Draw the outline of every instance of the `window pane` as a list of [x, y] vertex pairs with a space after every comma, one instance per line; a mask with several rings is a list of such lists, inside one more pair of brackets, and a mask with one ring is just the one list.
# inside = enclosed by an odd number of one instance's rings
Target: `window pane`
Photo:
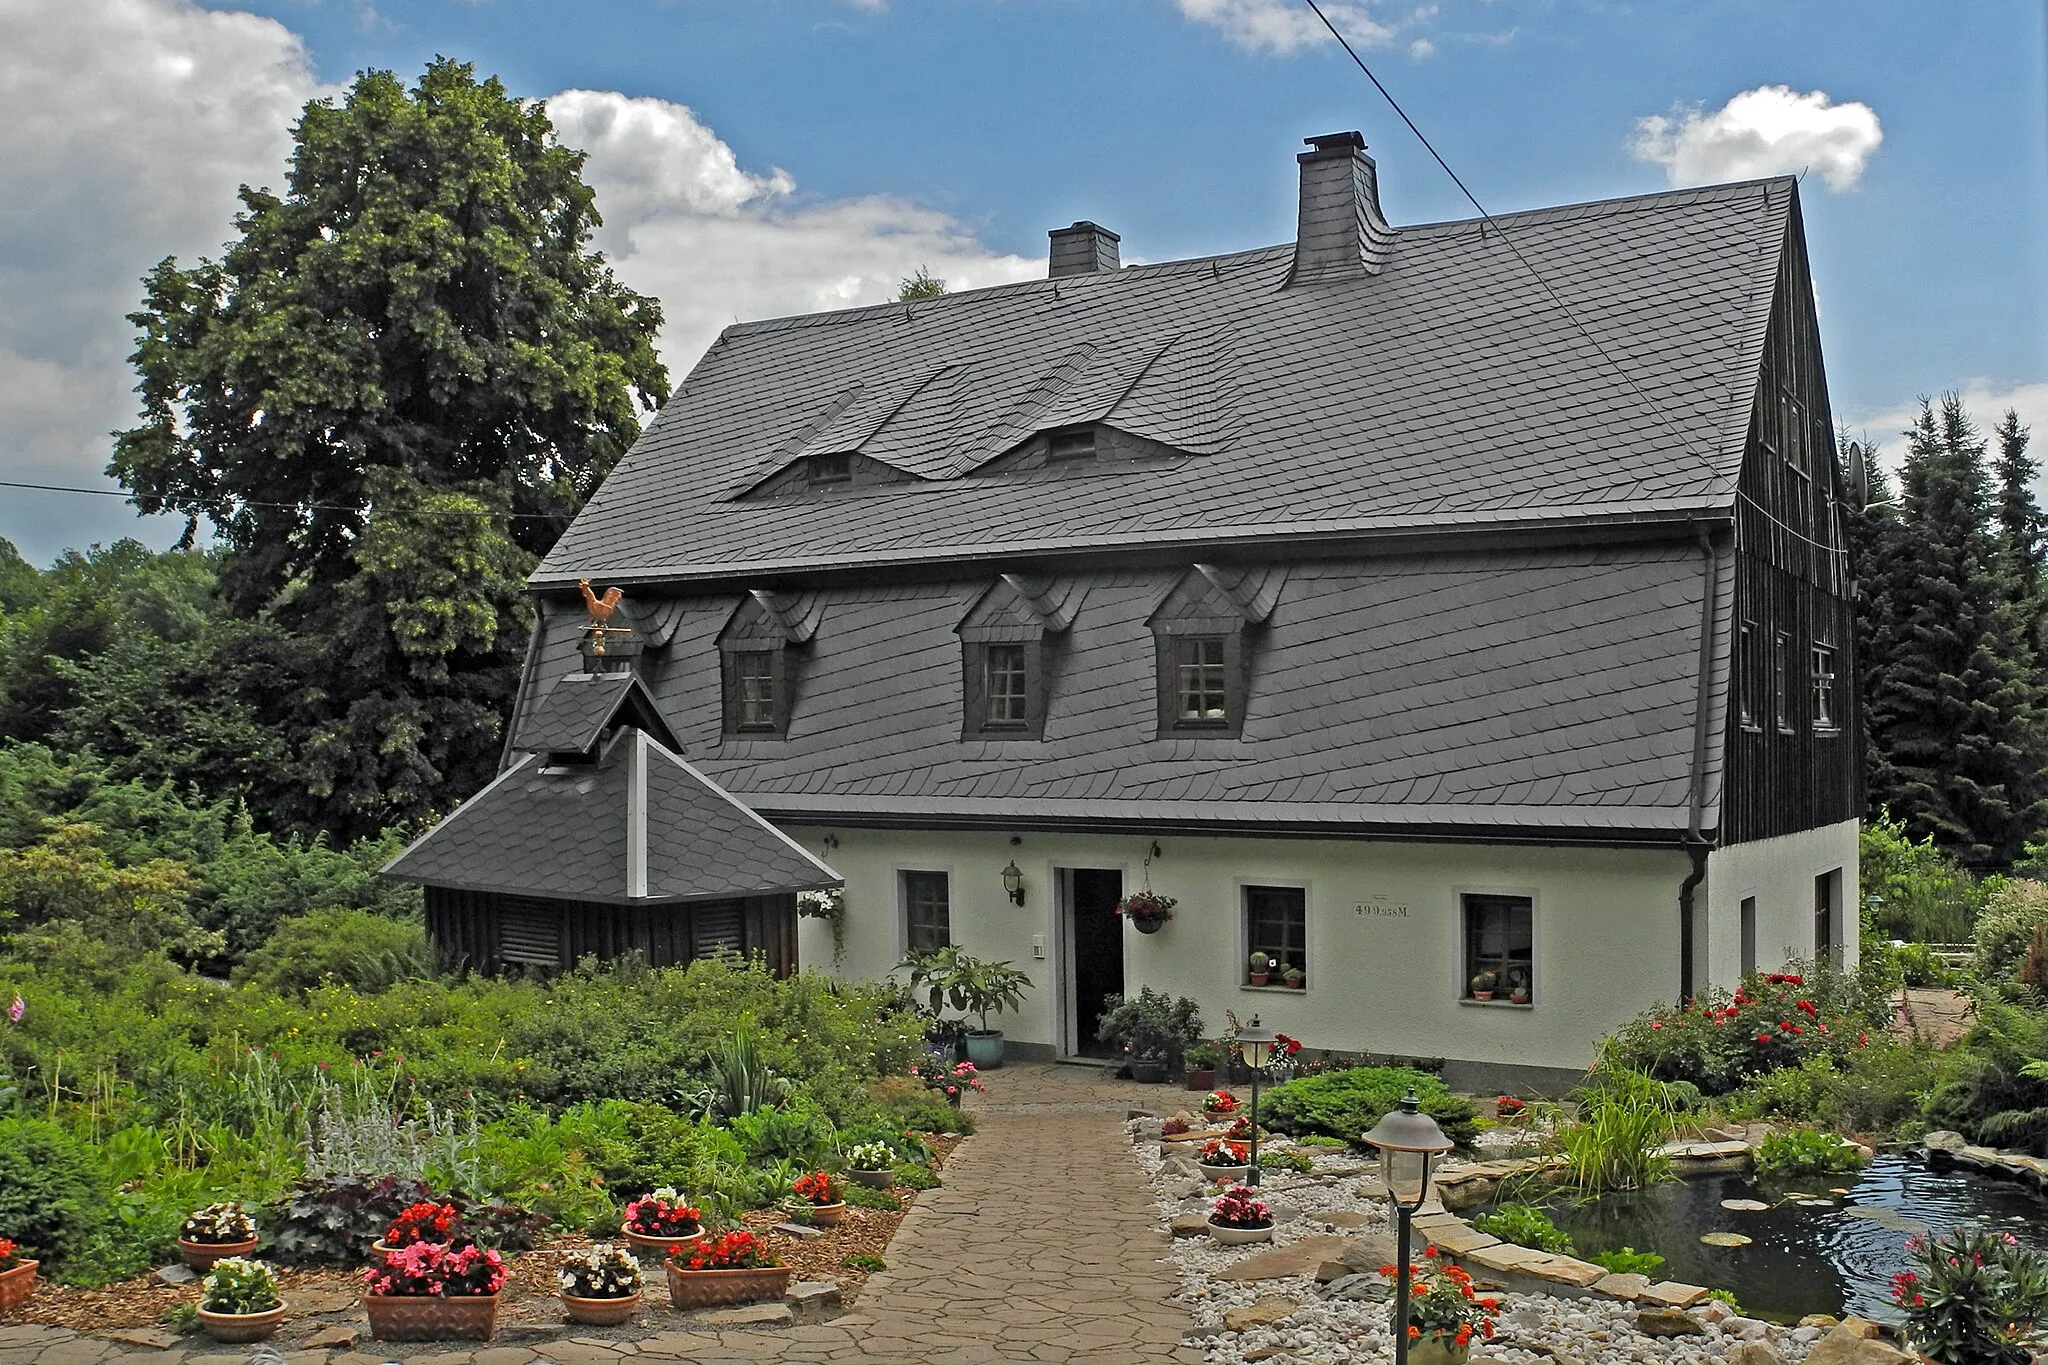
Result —
[[1472, 978], [1489, 971], [1496, 977], [1493, 989], [1504, 996], [1527, 990], [1533, 1000], [1533, 904], [1528, 898], [1473, 895], [1463, 897], [1466, 934], [1465, 992], [1470, 995]]
[[1265, 952], [1272, 961], [1271, 974], [1277, 978], [1290, 966], [1306, 972], [1305, 891], [1301, 888], [1251, 886], [1244, 889], [1247, 955], [1253, 951]]
[[984, 728], [1023, 728], [1027, 722], [1027, 688], [1025, 647], [1020, 644], [991, 644], [984, 646], [982, 687]]
[[1813, 724], [1816, 729], [1833, 729], [1835, 725], [1833, 706], [1834, 672], [1834, 652], [1832, 648], [1816, 645], [1812, 651]]
[[948, 874], [941, 872], [907, 871], [902, 874], [908, 949], [913, 952], [928, 952], [944, 946], [950, 941]]
[[1219, 637], [1180, 637], [1175, 640], [1176, 715], [1181, 722], [1223, 723], [1228, 720], [1224, 640]]
[[1792, 725], [1789, 702], [1789, 666], [1790, 638], [1782, 633], [1775, 637], [1772, 664], [1772, 689], [1773, 713], [1777, 727], [1782, 731], [1791, 731]]
[[1095, 434], [1092, 428], [1079, 429], [1054, 432], [1050, 434], [1048, 444], [1048, 460], [1060, 461], [1092, 458], [1095, 454]]
[[768, 651], [734, 652], [730, 657], [735, 728], [744, 731], [773, 731], [776, 727], [776, 707], [773, 654]]

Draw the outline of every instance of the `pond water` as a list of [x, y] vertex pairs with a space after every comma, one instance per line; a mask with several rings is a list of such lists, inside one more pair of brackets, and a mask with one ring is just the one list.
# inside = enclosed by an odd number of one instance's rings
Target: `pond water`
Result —
[[[1916, 1232], [1941, 1233], [1966, 1223], [2011, 1232], [2025, 1243], [2048, 1253], [2048, 1199], [2017, 1183], [1929, 1167], [1916, 1156], [1884, 1153], [1859, 1172], [1769, 1181], [1734, 1174], [1666, 1182], [1640, 1194], [1608, 1196], [1582, 1205], [1563, 1204], [1548, 1211], [1570, 1235], [1581, 1258], [1627, 1246], [1660, 1253], [1667, 1258], [1657, 1277], [1733, 1290], [1745, 1312], [1787, 1323], [1809, 1313], [1856, 1313], [1874, 1320], [1898, 1320], [1889, 1298], [1889, 1277], [1909, 1264], [1903, 1243]], [[1749, 1246], [1719, 1248], [1699, 1242], [1701, 1233], [1737, 1232], [1753, 1239]], [[1737, 1212], [1720, 1207], [1726, 1198], [1769, 1202], [1767, 1211]], [[1831, 1201], [1819, 1207], [1793, 1202], [1798, 1196]]]

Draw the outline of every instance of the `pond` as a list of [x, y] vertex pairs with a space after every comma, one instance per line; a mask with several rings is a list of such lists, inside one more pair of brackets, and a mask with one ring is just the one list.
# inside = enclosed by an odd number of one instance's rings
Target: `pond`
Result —
[[[1915, 1232], [1940, 1233], [1967, 1223], [2011, 1232], [2025, 1243], [2048, 1253], [2048, 1199], [2019, 1184], [1954, 1170], [1932, 1170], [1916, 1156], [1884, 1153], [1859, 1172], [1768, 1181], [1738, 1174], [1665, 1182], [1649, 1191], [1549, 1209], [1554, 1220], [1571, 1235], [1580, 1257], [1630, 1246], [1667, 1257], [1658, 1277], [1732, 1290], [1747, 1313], [1787, 1323], [1810, 1313], [1855, 1313], [1878, 1321], [1899, 1319], [1889, 1300], [1889, 1278], [1908, 1264], [1903, 1244]], [[1701, 1244], [1701, 1233], [1731, 1231], [1754, 1239], [1740, 1248]], [[1766, 1211], [1736, 1212], [1720, 1206], [1727, 1199], [1761, 1200], [1773, 1206]], [[1825, 1207], [1793, 1202], [1797, 1195], [1830, 1202]]]

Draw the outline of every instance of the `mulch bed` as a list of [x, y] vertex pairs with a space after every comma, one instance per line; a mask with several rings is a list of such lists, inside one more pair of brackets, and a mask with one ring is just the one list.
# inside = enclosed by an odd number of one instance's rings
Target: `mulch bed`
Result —
[[[42, 1282], [28, 1305], [0, 1315], [0, 1325], [35, 1323], [88, 1332], [105, 1332], [158, 1326], [172, 1309], [198, 1302], [200, 1284], [165, 1285], [152, 1273], [98, 1289], [81, 1289]], [[840, 1224], [814, 1239], [767, 1233], [777, 1255], [794, 1270], [793, 1281], [830, 1280], [839, 1283], [846, 1303], [854, 1301], [870, 1272], [845, 1264], [854, 1255], [884, 1256], [903, 1213], [848, 1207]], [[502, 1325], [561, 1323], [556, 1270], [564, 1257], [592, 1245], [593, 1239], [581, 1235], [557, 1237], [539, 1249], [509, 1257], [509, 1279], [500, 1301], [499, 1318]], [[294, 1321], [335, 1314], [360, 1321], [360, 1270], [279, 1268], [281, 1296], [291, 1304]], [[645, 1304], [668, 1312], [666, 1277], [658, 1262], [646, 1264]], [[784, 1220], [782, 1213], [767, 1210], [745, 1215], [744, 1224], [759, 1233]], [[961, 1140], [958, 1136], [928, 1135], [941, 1169]], [[900, 1188], [892, 1191], [908, 1207], [917, 1192]]]

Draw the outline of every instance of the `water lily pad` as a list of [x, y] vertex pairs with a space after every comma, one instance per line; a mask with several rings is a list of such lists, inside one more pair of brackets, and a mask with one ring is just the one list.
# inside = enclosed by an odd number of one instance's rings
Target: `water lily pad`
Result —
[[1805, 1198], [1793, 1201], [1800, 1207], [1809, 1208], [1829, 1208], [1834, 1207], [1835, 1200], [1822, 1198]]
[[1763, 1201], [1744, 1198], [1731, 1198], [1720, 1201], [1720, 1207], [1726, 1210], [1737, 1212], [1766, 1212], [1771, 1206]]
[[1702, 1234], [1699, 1239], [1703, 1244], [1720, 1247], [1737, 1247], [1750, 1245], [1753, 1239], [1742, 1234], [1724, 1231], [1717, 1231]]
[[1831, 1194], [1839, 1196], [1845, 1196], [1852, 1192], [1850, 1188], [1842, 1187], [1834, 1187], [1829, 1190]]

